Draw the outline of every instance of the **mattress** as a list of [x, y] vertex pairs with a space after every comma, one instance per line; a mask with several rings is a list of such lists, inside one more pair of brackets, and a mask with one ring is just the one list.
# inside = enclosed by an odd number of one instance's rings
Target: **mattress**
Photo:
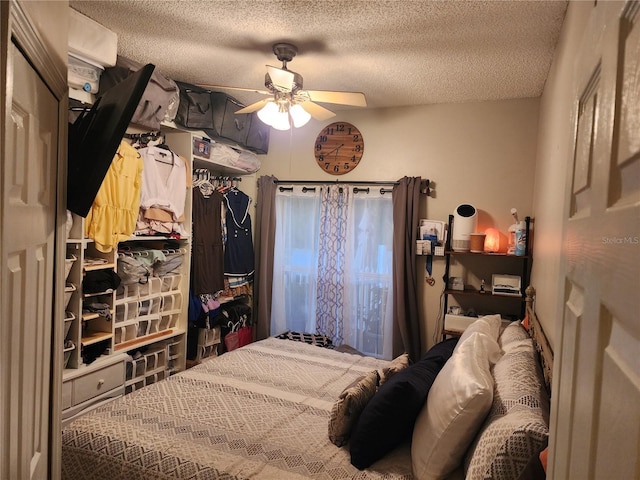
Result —
[[351, 465], [348, 447], [338, 448], [329, 441], [327, 430], [331, 408], [341, 391], [360, 376], [389, 363], [382, 360], [332, 350], [294, 341], [269, 338], [223, 355], [118, 399], [78, 418], [62, 430], [62, 477], [68, 479], [114, 480], [119, 479], [253, 479], [412, 479], [409, 445], [403, 445], [365, 471], [360, 471]]

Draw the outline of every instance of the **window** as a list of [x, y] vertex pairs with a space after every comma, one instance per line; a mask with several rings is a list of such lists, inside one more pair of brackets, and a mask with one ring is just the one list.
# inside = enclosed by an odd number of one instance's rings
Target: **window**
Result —
[[321, 333], [330, 337], [335, 345], [348, 344], [364, 353], [382, 358], [391, 358], [392, 286], [392, 262], [393, 209], [391, 196], [373, 192], [356, 194], [346, 186], [331, 185], [304, 192], [297, 186], [292, 191], [278, 192], [276, 196], [276, 235], [275, 242], [271, 333], [276, 334], [288, 330]]

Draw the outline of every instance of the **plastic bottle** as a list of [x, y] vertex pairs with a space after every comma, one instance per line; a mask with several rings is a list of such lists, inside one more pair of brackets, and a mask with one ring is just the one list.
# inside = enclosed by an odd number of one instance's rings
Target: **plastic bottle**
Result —
[[512, 208], [511, 211], [512, 216], [515, 222], [508, 228], [509, 236], [508, 248], [507, 253], [510, 255], [516, 255], [516, 231], [518, 227], [519, 222], [516, 208]]
[[517, 222], [515, 233], [515, 255], [520, 256], [524, 256], [526, 253], [526, 225], [524, 221]]

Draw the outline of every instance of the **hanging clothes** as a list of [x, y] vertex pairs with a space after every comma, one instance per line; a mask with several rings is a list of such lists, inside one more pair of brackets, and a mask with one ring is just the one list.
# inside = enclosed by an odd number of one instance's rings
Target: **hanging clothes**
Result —
[[121, 141], [118, 149], [113, 159], [85, 221], [85, 237], [93, 239], [97, 250], [104, 252], [110, 252], [120, 242], [128, 239], [134, 232], [139, 208], [144, 164], [139, 152], [125, 141]]
[[254, 252], [252, 239], [251, 220], [249, 209], [251, 202], [251, 198], [247, 195], [236, 188], [232, 188], [224, 194], [226, 209], [226, 241], [224, 253], [224, 274], [231, 277], [248, 276], [254, 274]]
[[178, 221], [183, 216], [186, 198], [185, 191], [187, 183], [187, 176], [184, 161], [177, 155], [171, 151], [157, 146], [143, 148], [138, 151], [144, 162], [144, 167], [140, 207], [146, 210], [151, 207], [157, 207], [171, 213], [173, 221]]
[[192, 244], [191, 267], [191, 288], [195, 294], [214, 294], [224, 289], [224, 249], [221, 219], [222, 206], [224, 199], [223, 195], [216, 190], [210, 191], [208, 196], [203, 195], [202, 190], [196, 185], [192, 190]]
[[144, 162], [145, 168], [143, 176], [139, 215], [137, 219], [136, 230], [136, 235], [174, 235], [179, 237], [186, 234], [182, 224], [184, 220], [184, 211], [187, 190], [190, 185], [190, 177], [187, 173], [186, 162], [164, 145], [150, 145], [138, 150]]

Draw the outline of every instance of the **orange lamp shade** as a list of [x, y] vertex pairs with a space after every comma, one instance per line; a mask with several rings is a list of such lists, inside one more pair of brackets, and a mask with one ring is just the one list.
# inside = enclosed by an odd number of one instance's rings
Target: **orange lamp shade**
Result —
[[493, 228], [489, 228], [485, 230], [485, 234], [484, 251], [487, 252], [494, 253], [501, 252], [502, 243], [501, 238], [501, 234], [497, 229]]

